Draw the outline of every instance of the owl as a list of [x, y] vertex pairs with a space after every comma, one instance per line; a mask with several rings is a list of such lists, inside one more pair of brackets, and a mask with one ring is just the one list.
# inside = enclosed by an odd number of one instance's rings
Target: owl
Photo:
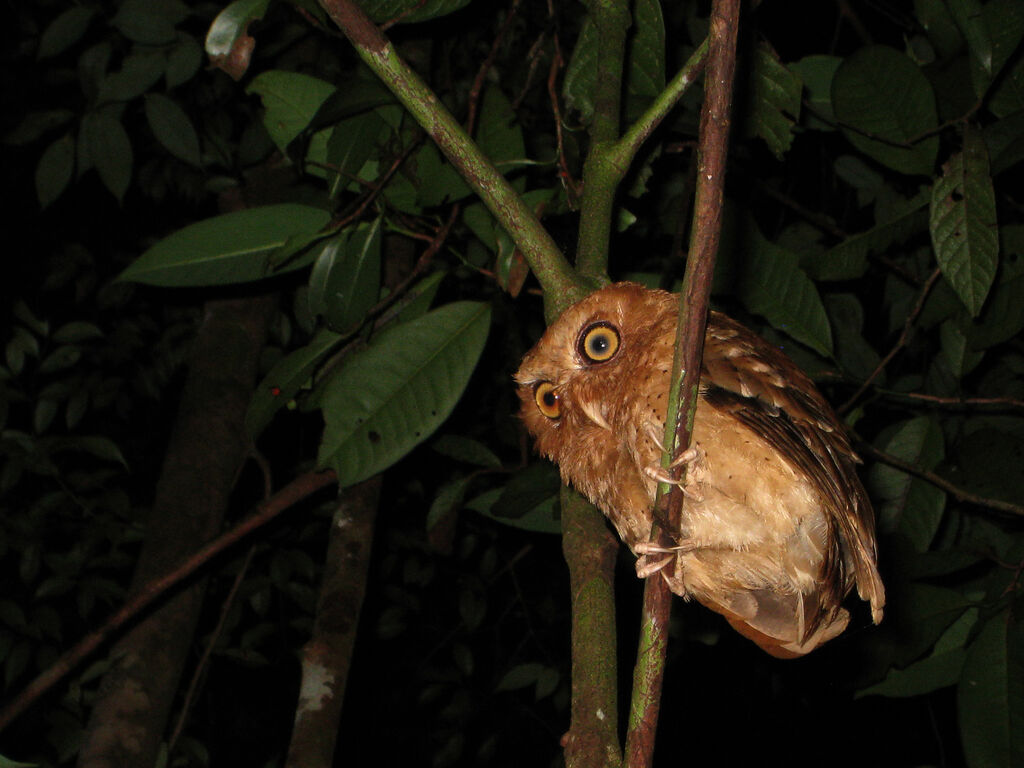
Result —
[[[870, 605], [874, 622], [880, 622], [886, 597], [878, 572], [872, 507], [854, 470], [858, 461], [836, 416], [811, 381], [787, 356], [739, 323], [716, 311], [708, 316], [699, 393], [683, 491], [686, 496], [680, 530], [669, 532], [677, 543], [660, 572], [673, 592], [722, 614], [734, 628], [774, 656], [788, 658], [804, 655], [844, 631], [850, 617], [842, 602], [853, 586]], [[540, 453], [558, 465], [563, 480], [589, 498], [608, 518], [624, 543], [637, 555], [641, 576], [657, 569], [649, 542], [656, 485], [665, 476], [660, 459], [678, 311], [677, 295], [620, 282], [597, 291], [565, 311], [524, 358], [516, 375], [522, 418]]]

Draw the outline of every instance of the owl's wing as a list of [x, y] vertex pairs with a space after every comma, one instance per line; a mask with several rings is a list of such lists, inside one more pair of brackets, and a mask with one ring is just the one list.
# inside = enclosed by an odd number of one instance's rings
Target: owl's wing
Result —
[[712, 407], [726, 411], [777, 449], [815, 484], [824, 502], [831, 548], [823, 555], [823, 591], [819, 596], [819, 610], [805, 625], [805, 638], [810, 636], [823, 621], [834, 618], [853, 577], [861, 597], [871, 603], [874, 622], [880, 621], [885, 593], [875, 566], [876, 556], [872, 507], [854, 469], [858, 461], [835, 414], [818, 394], [812, 382], [790, 360], [765, 341], [725, 316], [712, 312], [708, 326], [702, 383], [704, 400]]

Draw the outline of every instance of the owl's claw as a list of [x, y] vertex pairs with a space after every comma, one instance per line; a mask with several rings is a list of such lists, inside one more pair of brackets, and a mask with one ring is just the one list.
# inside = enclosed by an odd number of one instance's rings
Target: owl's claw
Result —
[[649, 477], [660, 483], [664, 483], [679, 487], [686, 497], [698, 503], [704, 501], [703, 495], [687, 487], [686, 483], [675, 479], [664, 468], [658, 467], [646, 467], [643, 472]]
[[647, 555], [643, 555], [636, 560], [636, 571], [638, 578], [645, 579], [654, 574], [660, 572], [674, 559], [674, 555], [668, 555], [661, 558], [655, 559]]
[[[678, 554], [695, 550], [696, 546], [689, 542], [684, 542], [676, 546], [665, 547], [649, 542], [640, 542], [635, 546], [634, 551], [638, 556], [636, 564], [636, 571], [639, 578], [646, 578], [658, 572], [662, 572], [666, 565], [673, 561]], [[664, 555], [657, 559], [652, 555]], [[669, 580], [668, 574], [663, 573], [664, 577]]]

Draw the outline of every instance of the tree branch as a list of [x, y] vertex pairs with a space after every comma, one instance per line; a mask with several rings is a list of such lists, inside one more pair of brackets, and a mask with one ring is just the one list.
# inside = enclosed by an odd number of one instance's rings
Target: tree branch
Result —
[[419, 123], [477, 194], [523, 253], [546, 292], [570, 303], [583, 297], [588, 291], [549, 235], [524, 202], [420, 77], [399, 57], [391, 44], [353, 0], [320, 0], [321, 5], [353, 45], [361, 59], [371, 68]]
[[85, 636], [78, 644], [58, 658], [49, 668], [38, 676], [15, 698], [0, 711], [0, 732], [38, 699], [67, 675], [102, 644], [165, 594], [189, 578], [216, 556], [268, 523], [295, 504], [316, 492], [336, 482], [334, 471], [308, 473], [295, 479], [266, 502], [260, 505], [252, 516], [202, 547], [171, 571], [145, 585], [99, 628]]
[[[678, 482], [684, 479], [684, 466], [672, 468], [671, 463], [689, 446], [697, 400], [709, 297], [720, 234], [740, 4], [739, 0], [713, 0], [705, 95], [701, 116], [698, 171], [693, 231], [681, 296], [665, 430], [662, 464]], [[659, 711], [672, 596], [664, 579], [650, 577], [645, 584], [643, 621], [633, 682], [633, 693], [625, 762], [631, 768], [652, 765], [654, 741]], [[659, 484], [654, 510], [651, 541], [666, 548], [676, 545], [672, 535], [680, 529], [684, 499], [680, 485]]]

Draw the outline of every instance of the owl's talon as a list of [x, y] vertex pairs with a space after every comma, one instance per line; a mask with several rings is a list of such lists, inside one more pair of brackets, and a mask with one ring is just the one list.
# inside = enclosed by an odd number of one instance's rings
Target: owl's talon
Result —
[[645, 579], [654, 574], [662, 571], [674, 558], [674, 554], [658, 559], [654, 559], [645, 554], [638, 558], [636, 562], [636, 571], [638, 578]]
[[694, 501], [699, 503], [704, 501], [703, 495], [688, 488], [685, 482], [677, 480], [670, 475], [664, 468], [658, 467], [646, 467], [643, 471], [649, 477], [660, 483], [664, 483], [679, 487], [685, 496]]

